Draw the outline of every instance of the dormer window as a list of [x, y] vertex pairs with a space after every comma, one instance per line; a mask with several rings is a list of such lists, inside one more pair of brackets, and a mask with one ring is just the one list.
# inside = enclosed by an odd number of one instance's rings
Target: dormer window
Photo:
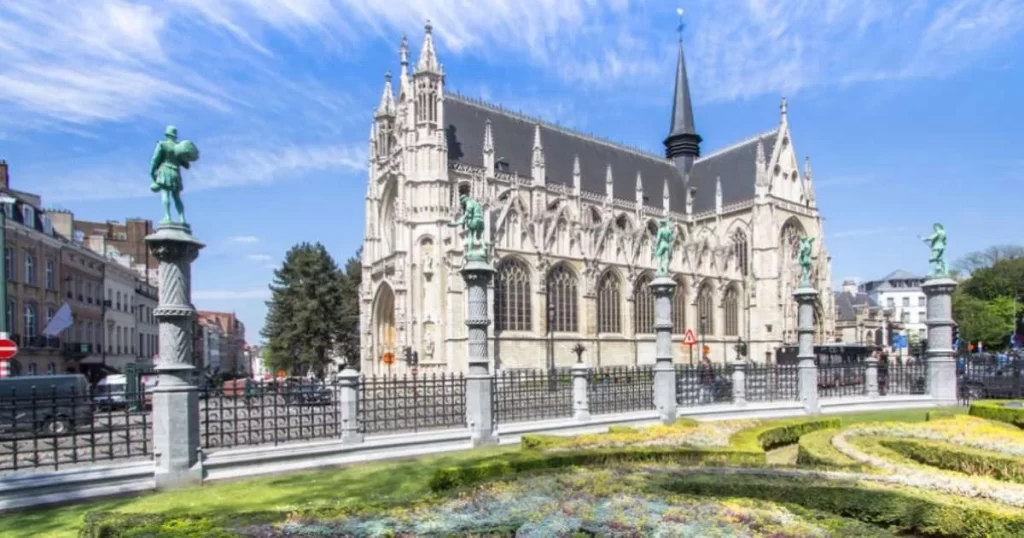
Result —
[[35, 228], [35, 217], [34, 210], [31, 206], [25, 205], [22, 208], [23, 224], [31, 228]]
[[506, 160], [502, 159], [498, 159], [495, 163], [495, 170], [498, 172], [509, 173], [510, 168], [509, 164]]
[[48, 215], [44, 214], [41, 218], [42, 221], [43, 233], [47, 235], [52, 235], [52, 223]]
[[3, 210], [7, 219], [13, 219], [13, 203], [10, 203], [6, 204], [0, 204], [1, 205], [3, 206]]

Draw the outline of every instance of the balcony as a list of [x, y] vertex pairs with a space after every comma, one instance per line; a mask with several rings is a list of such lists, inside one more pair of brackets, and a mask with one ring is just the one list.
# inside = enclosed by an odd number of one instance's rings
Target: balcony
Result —
[[70, 342], [63, 345], [64, 353], [66, 357], [74, 359], [80, 359], [90, 355], [93, 351], [93, 345], [89, 343], [77, 342]]
[[40, 335], [34, 336], [25, 338], [24, 347], [33, 348], [52, 348], [50, 349], [60, 348], [60, 338], [50, 337]]

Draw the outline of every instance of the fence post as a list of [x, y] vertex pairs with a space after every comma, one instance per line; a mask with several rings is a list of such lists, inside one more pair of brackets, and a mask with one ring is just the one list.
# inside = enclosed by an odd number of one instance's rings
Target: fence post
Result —
[[591, 417], [589, 409], [589, 391], [588, 380], [591, 369], [585, 364], [581, 363], [577, 363], [572, 366], [573, 396], [573, 408], [575, 421], [584, 422], [588, 422]]
[[666, 425], [673, 424], [678, 414], [676, 392], [676, 373], [672, 361], [672, 299], [677, 285], [675, 280], [666, 275], [657, 275], [650, 284], [650, 288], [654, 296], [655, 304], [654, 328], [656, 332], [656, 344], [654, 372], [654, 404], [658, 412], [661, 422]]
[[820, 412], [818, 392], [818, 373], [813, 346], [815, 305], [818, 298], [819, 292], [804, 282], [793, 294], [798, 304], [798, 377], [799, 396], [807, 413], [816, 414]]
[[465, 323], [468, 329], [468, 374], [466, 378], [466, 401], [467, 425], [469, 429], [473, 446], [497, 444], [498, 440], [495, 428], [493, 403], [494, 380], [489, 371], [488, 332], [490, 309], [487, 300], [487, 287], [495, 271], [491, 265], [477, 253], [472, 252], [467, 255], [467, 261], [461, 272], [466, 285], [467, 299], [467, 311]]
[[876, 399], [880, 397], [878, 378], [878, 359], [872, 355], [865, 360], [865, 377], [866, 393], [869, 398]]
[[358, 411], [359, 407], [359, 387], [361, 376], [359, 372], [346, 365], [345, 369], [339, 374], [338, 401], [341, 407], [340, 412], [341, 438], [343, 444], [359, 444], [363, 442], [363, 436], [360, 430]]
[[159, 382], [153, 389], [153, 447], [155, 467], [155, 481], [157, 489], [173, 489], [200, 484], [203, 479], [198, 392], [194, 377], [193, 354], [193, 325], [196, 313], [191, 301], [191, 265], [204, 245], [192, 236], [190, 227], [183, 223], [162, 222], [154, 233], [144, 238], [150, 250], [159, 262], [160, 287], [158, 305], [153, 313], [159, 324], [159, 362], [155, 369]]
[[952, 337], [952, 329], [955, 323], [952, 317], [952, 294], [957, 285], [955, 281], [945, 276], [932, 276], [923, 283], [922, 290], [927, 296], [926, 308], [927, 344], [927, 383], [928, 393], [941, 405], [953, 406], [957, 404], [957, 380]]
[[742, 407], [746, 405], [745, 380], [745, 370], [746, 364], [740, 357], [733, 362], [732, 381], [732, 393], [734, 406]]

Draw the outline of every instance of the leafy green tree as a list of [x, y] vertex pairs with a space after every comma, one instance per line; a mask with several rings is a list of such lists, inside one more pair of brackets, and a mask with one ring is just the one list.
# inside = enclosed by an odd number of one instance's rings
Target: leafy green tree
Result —
[[362, 249], [360, 248], [355, 255], [346, 261], [344, 271], [341, 275], [342, 289], [342, 308], [339, 320], [339, 330], [336, 341], [336, 349], [341, 356], [345, 357], [352, 368], [359, 369], [360, 339], [359, 331], [360, 327], [360, 316], [359, 316], [361, 276], [362, 264], [361, 259]]
[[344, 279], [335, 262], [322, 244], [301, 243], [289, 250], [281, 267], [274, 272], [274, 282], [270, 286], [272, 297], [267, 303], [268, 313], [262, 335], [267, 341], [265, 360], [274, 371], [283, 370], [292, 375], [304, 375], [310, 371], [322, 378], [330, 361], [333, 345], [342, 330]]
[[1024, 293], [1024, 258], [1000, 259], [990, 266], [977, 269], [971, 273], [971, 277], [963, 283], [962, 288], [967, 294], [983, 300], [993, 300], [999, 297], [1013, 297]]
[[992, 300], [984, 300], [971, 295], [965, 290], [959, 290], [954, 293], [953, 300], [954, 319], [958, 322], [960, 337], [963, 341], [974, 343], [980, 341], [985, 342], [986, 349], [1002, 349], [1008, 345], [1008, 337], [1012, 332], [1013, 299], [1009, 297], [999, 297]]

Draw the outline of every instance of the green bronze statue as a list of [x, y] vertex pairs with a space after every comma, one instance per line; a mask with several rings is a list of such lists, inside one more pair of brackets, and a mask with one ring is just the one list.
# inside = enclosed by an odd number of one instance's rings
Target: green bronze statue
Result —
[[459, 218], [448, 225], [453, 227], [462, 226], [466, 232], [466, 258], [475, 260], [486, 261], [488, 245], [483, 238], [484, 228], [484, 213], [481, 205], [468, 194], [461, 194], [460, 199], [462, 212]]
[[656, 235], [654, 255], [657, 266], [657, 274], [661, 276], [667, 276], [669, 273], [669, 264], [672, 248], [674, 244], [675, 238], [668, 219], [662, 219], [659, 224]]
[[930, 236], [924, 237], [920, 237], [923, 241], [930, 244], [931, 252], [931, 257], [929, 260], [932, 266], [931, 271], [928, 276], [939, 277], [949, 277], [949, 271], [944, 256], [947, 242], [946, 233], [941, 223], [935, 223], [933, 232]]
[[811, 274], [812, 256], [812, 247], [815, 240], [812, 236], [800, 237], [798, 256], [799, 263], [801, 270], [801, 286], [809, 286], [811, 283], [810, 278]]
[[176, 127], [168, 126], [165, 130], [165, 138], [158, 143], [153, 154], [150, 173], [152, 182], [149, 189], [153, 192], [161, 192], [164, 211], [163, 223], [171, 223], [171, 202], [173, 201], [178, 217], [178, 223], [186, 224], [184, 208], [180, 194], [184, 188], [180, 168], [188, 169], [191, 164], [199, 159], [199, 151], [197, 147], [192, 141], [186, 140], [178, 141]]

